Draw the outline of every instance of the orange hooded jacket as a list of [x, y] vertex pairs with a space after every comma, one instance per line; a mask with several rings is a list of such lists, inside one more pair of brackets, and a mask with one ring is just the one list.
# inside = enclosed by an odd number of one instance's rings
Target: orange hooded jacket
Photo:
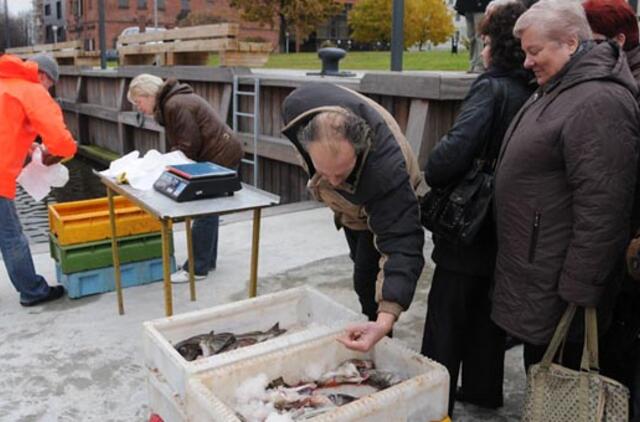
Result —
[[21, 171], [31, 145], [38, 133], [41, 137], [43, 142], [51, 154], [64, 157], [69, 157], [75, 154], [77, 146], [65, 125], [60, 107], [45, 88], [39, 83], [37, 63], [25, 62], [14, 56], [6, 54], [0, 57], [0, 196], [14, 200], [16, 189], [16, 180]]

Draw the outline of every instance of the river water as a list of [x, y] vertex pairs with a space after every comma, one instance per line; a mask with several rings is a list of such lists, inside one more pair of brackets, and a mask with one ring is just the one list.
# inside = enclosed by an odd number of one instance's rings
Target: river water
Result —
[[48, 196], [41, 201], [34, 201], [19, 185], [16, 196], [16, 207], [25, 233], [29, 239], [30, 243], [48, 242], [49, 225], [48, 220], [48, 206], [55, 203], [88, 199], [107, 196], [105, 188], [93, 173], [93, 169], [104, 170], [104, 166], [79, 157], [65, 163], [69, 170], [70, 180], [64, 187], [53, 189]]

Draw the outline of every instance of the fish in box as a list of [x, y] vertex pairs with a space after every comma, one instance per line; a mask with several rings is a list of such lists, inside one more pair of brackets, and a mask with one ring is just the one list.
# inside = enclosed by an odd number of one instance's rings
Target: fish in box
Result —
[[349, 350], [336, 340], [336, 333], [317, 339], [198, 374], [190, 379], [187, 390], [186, 411], [188, 420], [195, 422], [205, 421], [240, 422], [247, 419], [239, 415], [237, 391], [240, 386], [260, 373], [270, 380], [281, 378], [291, 386], [307, 380], [310, 373], [322, 374], [334, 369], [344, 362], [352, 359], [371, 360], [379, 371], [396, 376], [405, 380], [380, 391], [375, 391], [360, 398], [316, 415], [307, 413], [304, 420], [316, 422], [355, 421], [385, 422], [392, 421], [426, 422], [447, 420], [449, 377], [447, 370], [441, 365], [404, 347], [395, 340], [384, 338], [368, 354]]
[[[308, 340], [339, 332], [350, 322], [363, 321], [365, 317], [310, 287], [299, 287], [275, 293], [211, 308], [151, 321], [144, 323], [144, 333], [143, 337], [145, 364], [151, 371], [158, 371], [172, 388], [181, 398], [185, 397], [187, 379], [195, 374], [255, 356], [296, 345]], [[247, 333], [258, 330], [266, 332], [279, 322], [278, 329], [287, 330], [283, 335], [261, 342], [188, 362], [174, 347], [189, 338], [195, 337], [198, 343], [188, 347], [199, 346], [204, 337], [197, 338], [210, 332], [219, 333]], [[193, 352], [197, 355], [201, 347]]]

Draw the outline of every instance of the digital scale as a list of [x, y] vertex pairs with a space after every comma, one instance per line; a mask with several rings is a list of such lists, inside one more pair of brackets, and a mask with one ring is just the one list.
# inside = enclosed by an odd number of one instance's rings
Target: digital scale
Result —
[[168, 166], [162, 174], [154, 184], [154, 189], [161, 193], [178, 202], [181, 202], [214, 197], [231, 195], [242, 188], [237, 172], [222, 166], [209, 162], [200, 162], [196, 163]]

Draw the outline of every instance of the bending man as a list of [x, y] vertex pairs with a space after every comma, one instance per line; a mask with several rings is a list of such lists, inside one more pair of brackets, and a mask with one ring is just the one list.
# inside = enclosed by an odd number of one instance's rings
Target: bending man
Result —
[[371, 322], [351, 327], [342, 341], [349, 347], [358, 350], [367, 350], [390, 331], [401, 312], [409, 307], [424, 264], [423, 252], [424, 236], [420, 218], [418, 197], [426, 193], [426, 185], [419, 170], [417, 161], [398, 125], [389, 113], [373, 101], [349, 89], [325, 83], [303, 85], [285, 99], [283, 119], [286, 126], [283, 130], [303, 158], [303, 164], [310, 177], [308, 187], [316, 199], [327, 204], [334, 212], [335, 223], [338, 230], [343, 227], [354, 265], [354, 286], [364, 313]]

